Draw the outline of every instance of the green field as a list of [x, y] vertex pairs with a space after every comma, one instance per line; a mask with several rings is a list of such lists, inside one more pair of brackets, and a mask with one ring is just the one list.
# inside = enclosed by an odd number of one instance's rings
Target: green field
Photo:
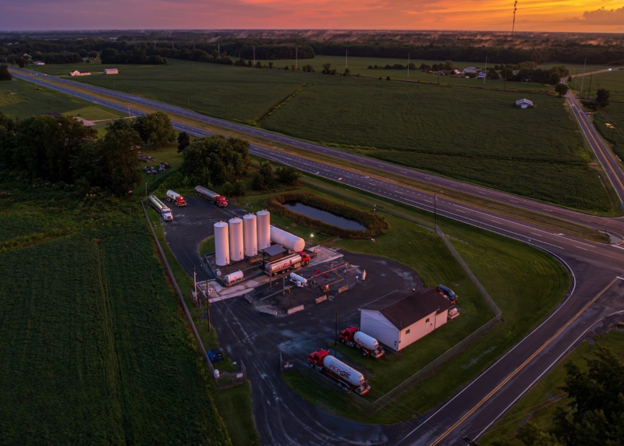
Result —
[[[596, 172], [589, 167], [590, 154], [586, 151], [580, 132], [559, 97], [536, 94], [517, 94], [506, 92], [341, 77], [279, 70], [255, 69], [174, 60], [167, 66], [123, 66], [119, 75], [82, 77], [78, 81], [141, 95], [198, 111], [210, 115], [257, 125], [269, 130], [354, 151], [381, 159], [572, 208], [601, 213], [611, 213], [613, 205]], [[517, 110], [512, 105], [520, 96], [535, 100], [537, 109]], [[59, 67], [45, 65], [41, 70], [57, 74]]]
[[[584, 90], [584, 96], [588, 93], [593, 94], [599, 89], [607, 89], [610, 93], [610, 100], [615, 101], [624, 101], [624, 70], [620, 70], [614, 67], [613, 71], [600, 73], [591, 76], [586, 76], [583, 84]], [[580, 90], [582, 78], [580, 77], [574, 79], [571, 86], [576, 90]], [[591, 82], [591, 92], [589, 90]]]
[[565, 392], [560, 389], [564, 384], [566, 373], [564, 364], [569, 361], [573, 362], [583, 369], [587, 366], [587, 360], [593, 358], [596, 352], [600, 346], [611, 349], [620, 359], [624, 359], [624, 331], [614, 330], [605, 335], [593, 337], [591, 341], [585, 341], [570, 353], [525, 395], [479, 440], [479, 445], [488, 446], [499, 440], [510, 440], [510, 446], [525, 446], [520, 440], [515, 440], [515, 431], [521, 425], [528, 422], [532, 422], [542, 429], [547, 429], [552, 422], [556, 407], [567, 409], [568, 399]]
[[[3, 444], [229, 444], [229, 435], [211, 395], [211, 383], [193, 340], [182, 321], [176, 300], [168, 286], [144, 220], [138, 212], [136, 203], [114, 201], [91, 204], [73, 199], [71, 194], [42, 187], [32, 191], [27, 185], [3, 183], [2, 230], [0, 238], [0, 269], [5, 273], [0, 289], [0, 426]], [[9, 229], [4, 223], [13, 221]]]
[[[286, 374], [283, 379], [306, 399], [322, 406], [330, 406], [332, 410], [346, 417], [369, 423], [391, 423], [407, 419], [423, 413], [450, 396], [516, 343], [555, 307], [563, 297], [569, 285], [569, 277], [563, 266], [545, 253], [504, 237], [445, 221], [441, 224], [453, 244], [504, 313], [502, 322], [442, 367], [373, 415], [348, 399], [327, 390], [299, 373]], [[461, 316], [399, 353], [391, 353], [376, 361], [362, 357], [354, 350], [339, 346], [339, 350], [370, 373], [369, 381], [373, 390], [368, 398], [375, 400], [420, 369], [490, 319], [493, 314], [440, 240], [434, 234], [419, 225], [431, 225], [429, 214], [397, 208], [390, 203], [365, 197], [343, 189], [337, 189], [324, 182], [306, 179], [305, 183], [314, 190], [350, 204], [369, 207], [374, 203], [383, 208], [384, 216], [393, 224], [389, 234], [377, 238], [375, 243], [361, 240], [340, 240], [337, 245], [347, 250], [385, 257], [402, 263], [418, 272], [428, 286], [444, 283], [452, 287], [460, 297]], [[297, 225], [291, 226], [288, 220], [275, 216], [276, 223], [309, 240], [311, 231]], [[262, 207], [263, 196], [249, 196], [248, 200], [255, 210]], [[324, 235], [316, 233], [314, 239], [323, 239]]]
[[595, 114], [593, 119], [596, 127], [602, 137], [613, 144], [613, 149], [620, 159], [624, 159], [624, 102], [619, 103], [615, 102], [611, 102], [606, 108], [602, 109], [599, 113]]
[[68, 116], [79, 116], [88, 120], [95, 120], [114, 119], [121, 116], [118, 112], [99, 106], [93, 105], [86, 101], [49, 89], [16, 79], [8, 82], [0, 82], [0, 112], [10, 117], [24, 119], [34, 115], [46, 113], [56, 113]]

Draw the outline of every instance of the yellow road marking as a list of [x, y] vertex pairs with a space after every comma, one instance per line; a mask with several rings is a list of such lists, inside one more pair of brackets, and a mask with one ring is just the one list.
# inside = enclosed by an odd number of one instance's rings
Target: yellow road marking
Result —
[[488, 394], [476, 405], [471, 409], [459, 420], [455, 423], [433, 442], [429, 446], [436, 446], [444, 439], [458, 426], [462, 423], [483, 405], [506, 384], [512, 379], [529, 363], [565, 330], [575, 321], [601, 296], [619, 279], [616, 277], [589, 302], [571, 319], [524, 362], [509, 375], [495, 388]]

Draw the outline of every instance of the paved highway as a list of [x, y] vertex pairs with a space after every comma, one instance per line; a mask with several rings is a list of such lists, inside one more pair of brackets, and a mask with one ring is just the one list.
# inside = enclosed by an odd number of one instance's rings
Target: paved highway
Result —
[[[624, 308], [624, 284], [617, 277], [624, 275], [624, 247], [599, 244], [579, 239], [439, 197], [437, 201], [437, 210], [440, 215], [517, 239], [548, 251], [567, 265], [574, 277], [574, 284], [568, 297], [551, 316], [496, 363], [446, 404], [430, 414], [421, 423], [384, 427], [391, 443], [426, 445], [450, 445], [463, 444], [462, 437], [466, 435], [476, 438], [502, 414], [577, 341], [608, 317], [616, 317]], [[95, 89], [101, 94], [167, 111], [225, 127], [351, 161], [354, 165], [362, 164], [446, 187], [505, 202], [511, 201], [518, 207], [545, 211], [571, 221], [582, 221], [588, 226], [604, 228], [624, 234], [624, 224], [621, 219], [602, 219], [436, 176], [341, 152], [248, 127], [217, 120], [164, 104], [102, 89]], [[251, 146], [251, 153], [388, 198], [430, 211], [434, 209], [431, 195], [376, 178], [258, 146]], [[273, 429], [270, 443], [275, 444], [319, 444], [318, 439], [310, 440], [303, 429], [301, 438], [286, 437], [279, 439], [278, 430]], [[57, 84], [51, 87], [123, 112], [128, 109], [111, 101], [104, 101]], [[326, 444], [357, 444], [358, 436], [343, 432], [339, 442], [327, 437]], [[176, 128], [198, 136], [208, 135], [207, 131], [175, 121]], [[603, 148], [590, 126], [583, 131], [595, 151]], [[16, 73], [16, 77], [50, 86], [39, 78], [23, 73]], [[609, 166], [609, 152], [604, 148], [603, 160]], [[618, 171], [613, 168], [612, 173], [617, 191]], [[584, 115], [575, 114], [582, 126]], [[268, 438], [263, 437], [263, 442], [269, 443]]]

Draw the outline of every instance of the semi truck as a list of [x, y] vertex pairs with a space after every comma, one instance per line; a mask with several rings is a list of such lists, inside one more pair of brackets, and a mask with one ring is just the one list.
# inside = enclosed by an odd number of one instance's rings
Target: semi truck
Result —
[[310, 366], [314, 369], [324, 374], [348, 391], [354, 391], [360, 395], [364, 395], [370, 391], [370, 387], [361, 373], [329, 354], [328, 350], [323, 349], [310, 354], [307, 360]]
[[227, 274], [224, 278], [224, 282], [226, 287], [228, 287], [228, 288], [234, 284], [243, 280], [244, 276], [243, 272], [239, 270], [233, 273]]
[[201, 186], [195, 186], [195, 194], [200, 197], [203, 198], [220, 207], [227, 207], [228, 203], [225, 197], [215, 192]]
[[294, 268], [297, 268], [301, 266], [307, 266], [312, 258], [304, 251], [300, 251], [282, 258], [273, 262], [267, 263], [263, 266], [265, 271], [272, 276], [278, 273], [288, 271]]
[[154, 195], [149, 195], [149, 205], [153, 207], [162, 217], [166, 221], [173, 221], [173, 216], [170, 209], [157, 197]]
[[166, 194], [166, 199], [167, 201], [175, 203], [177, 207], [183, 207], [187, 205], [187, 204], [183, 196], [171, 190], [168, 190]]
[[359, 328], [355, 326], [350, 326], [340, 332], [340, 342], [348, 346], [361, 350], [364, 356], [366, 357], [370, 356], [377, 359], [385, 354], [384, 350], [376, 339], [359, 330]]

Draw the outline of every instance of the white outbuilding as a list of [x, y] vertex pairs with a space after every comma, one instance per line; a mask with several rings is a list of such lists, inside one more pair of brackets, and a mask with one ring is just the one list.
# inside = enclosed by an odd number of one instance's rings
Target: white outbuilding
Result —
[[109, 75], [118, 74], [119, 72], [117, 68], [108, 68], [104, 69], [104, 75]]
[[515, 106], [518, 108], [524, 109], [529, 108], [534, 108], [534, 102], [525, 98], [521, 99], [520, 99], [515, 102]]
[[360, 329], [395, 351], [403, 349], [447, 322], [449, 310], [455, 306], [450, 301], [441, 295], [434, 289], [425, 289], [404, 294], [406, 292], [394, 292], [367, 305], [360, 309]]

